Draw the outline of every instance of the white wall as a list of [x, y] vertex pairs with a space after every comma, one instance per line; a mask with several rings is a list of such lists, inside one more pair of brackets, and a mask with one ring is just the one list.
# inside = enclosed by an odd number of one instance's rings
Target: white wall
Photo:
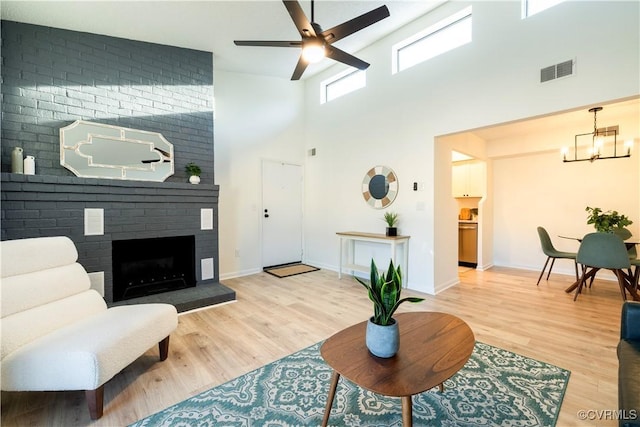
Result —
[[[639, 2], [566, 2], [526, 20], [520, 20], [520, 2], [473, 2], [474, 42], [395, 75], [391, 75], [390, 46], [469, 4], [453, 1], [357, 54], [372, 64], [367, 73], [367, 87], [326, 104], [319, 105], [319, 82], [343, 69], [340, 65], [302, 82], [215, 71], [215, 180], [220, 186], [220, 277], [225, 278], [261, 271], [260, 222], [261, 193], [260, 166], [262, 157], [305, 164], [305, 261], [324, 268], [337, 269], [338, 260], [337, 231], [355, 230], [374, 232], [384, 231], [383, 212], [369, 207], [361, 198], [361, 182], [366, 170], [377, 164], [390, 166], [399, 177], [400, 191], [390, 210], [400, 213], [399, 232], [411, 235], [409, 287], [432, 293], [457, 282], [457, 207], [451, 193], [450, 149], [435, 142], [439, 137], [491, 125], [577, 109], [639, 95]], [[525, 227], [501, 226], [505, 215], [517, 223], [513, 211], [522, 212], [522, 206], [514, 207], [504, 195], [514, 191], [501, 181], [512, 163], [489, 150], [507, 153], [499, 142], [489, 142], [486, 148], [488, 192], [483, 210], [487, 225], [482, 250], [498, 264], [538, 269], [542, 262], [531, 227], [538, 219], [554, 233], [575, 231], [566, 224], [583, 221], [585, 203], [618, 209], [640, 220], [638, 201], [625, 204], [613, 203], [627, 198], [627, 194], [611, 192], [609, 188], [594, 187], [566, 213], [567, 223], [558, 222], [555, 216], [527, 219]], [[529, 175], [520, 178], [522, 186], [531, 183], [540, 168], [564, 174], [569, 166], [557, 162], [557, 150], [546, 144], [540, 153], [525, 156], [509, 153], [520, 167], [531, 170]], [[539, 84], [539, 69], [571, 58], [577, 59], [577, 75], [548, 84]], [[639, 193], [638, 163], [632, 163], [629, 192]], [[514, 258], [513, 252], [522, 252], [515, 242], [524, 242], [533, 249], [527, 260]], [[564, 203], [564, 194], [554, 193], [544, 202], [553, 205]], [[315, 158], [305, 155], [309, 148], [318, 150]], [[412, 191], [413, 181], [420, 183], [420, 191]], [[526, 143], [535, 144], [541, 140], [533, 138]], [[592, 164], [597, 168], [618, 167]]]
[[[440, 135], [571, 109], [639, 94], [639, 2], [566, 2], [526, 20], [520, 20], [520, 2], [473, 2], [474, 35], [472, 43], [395, 75], [390, 74], [390, 51], [391, 45], [467, 5], [463, 2], [451, 2], [357, 54], [373, 64], [367, 72], [367, 87], [326, 104], [319, 105], [319, 82], [344, 68], [338, 66], [308, 80], [305, 86], [306, 142], [307, 148], [317, 148], [318, 155], [306, 162], [306, 251], [308, 261], [325, 267], [337, 265], [337, 231], [353, 230], [383, 232], [382, 212], [371, 209], [360, 196], [360, 183], [365, 172], [374, 165], [383, 164], [393, 168], [399, 177], [400, 191], [390, 210], [400, 213], [400, 233], [411, 235], [409, 281], [410, 288], [432, 293], [456, 282], [456, 257], [451, 247], [457, 244], [456, 209], [450, 198], [450, 157], [449, 149], [436, 149], [434, 141]], [[578, 68], [575, 76], [547, 85], [539, 84], [539, 69], [572, 58], [577, 60]], [[531, 230], [509, 230], [516, 242]], [[410, 189], [414, 181], [426, 184], [423, 191], [414, 192]], [[495, 199], [495, 217], [503, 215]], [[502, 236], [497, 220], [494, 226], [497, 238]], [[606, 199], [590, 198], [604, 207]], [[498, 174], [492, 178], [496, 182], [502, 177]], [[607, 192], [601, 187], [593, 191]]]
[[215, 98], [215, 183], [220, 186], [219, 217], [220, 279], [255, 273], [262, 270], [261, 229], [261, 159], [280, 160], [296, 164], [303, 164], [305, 155], [302, 107], [303, 85], [288, 80], [244, 74], [216, 71], [214, 76]]

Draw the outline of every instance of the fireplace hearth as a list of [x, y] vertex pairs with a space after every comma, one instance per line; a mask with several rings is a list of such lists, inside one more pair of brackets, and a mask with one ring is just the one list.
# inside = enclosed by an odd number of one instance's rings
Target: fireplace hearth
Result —
[[195, 236], [177, 236], [172, 237], [124, 240], [113, 240], [112, 245], [113, 275], [113, 301], [115, 302], [177, 290], [196, 286], [195, 273]]

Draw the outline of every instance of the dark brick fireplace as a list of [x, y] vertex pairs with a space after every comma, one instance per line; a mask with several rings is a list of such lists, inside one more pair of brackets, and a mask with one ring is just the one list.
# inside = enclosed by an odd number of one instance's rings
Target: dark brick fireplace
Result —
[[[60, 235], [71, 237], [78, 249], [79, 261], [93, 277], [103, 278], [104, 297], [109, 305], [143, 302], [171, 302], [182, 311], [235, 298], [234, 292], [218, 283], [218, 188], [214, 183], [213, 62], [213, 53], [9, 21], [2, 21], [2, 59], [1, 194], [1, 240]], [[127, 181], [76, 177], [60, 165], [59, 128], [70, 125], [76, 119], [161, 133], [174, 146], [175, 174], [163, 182]], [[112, 242], [129, 239], [173, 238], [177, 236], [193, 236], [195, 286], [114, 302]], [[21, 147], [26, 155], [35, 156], [36, 174], [29, 176], [11, 173], [11, 149]], [[104, 213], [104, 235], [84, 235], [84, 209], [102, 209]], [[188, 184], [185, 164], [195, 162], [202, 168], [201, 185]], [[202, 210], [213, 216], [213, 226], [202, 228]]]

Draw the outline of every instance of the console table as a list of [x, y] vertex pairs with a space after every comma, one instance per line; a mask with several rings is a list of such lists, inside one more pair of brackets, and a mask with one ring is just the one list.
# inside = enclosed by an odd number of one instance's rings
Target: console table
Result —
[[[400, 265], [402, 274], [403, 286], [406, 288], [408, 275], [408, 244], [410, 236], [387, 236], [384, 234], [368, 233], [350, 231], [346, 232], [336, 232], [340, 239], [339, 254], [339, 266], [338, 277], [341, 278], [343, 269], [354, 271], [370, 272], [370, 265], [359, 265], [355, 264], [355, 243], [358, 241], [386, 244], [390, 246], [390, 256], [395, 266]], [[397, 258], [397, 247], [402, 245], [402, 258], [399, 265]]]

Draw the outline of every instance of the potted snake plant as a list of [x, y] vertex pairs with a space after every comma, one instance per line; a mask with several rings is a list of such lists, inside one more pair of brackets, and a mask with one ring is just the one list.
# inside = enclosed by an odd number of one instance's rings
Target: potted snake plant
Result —
[[366, 345], [370, 352], [376, 356], [384, 358], [394, 357], [399, 348], [399, 330], [397, 321], [393, 318], [393, 314], [402, 303], [407, 302], [417, 303], [423, 301], [425, 298], [411, 297], [401, 298], [402, 278], [400, 267], [395, 268], [391, 259], [386, 275], [380, 275], [374, 260], [371, 259], [370, 278], [369, 284], [356, 276], [357, 281], [367, 289], [369, 298], [373, 303], [374, 313], [367, 323], [366, 336]]

